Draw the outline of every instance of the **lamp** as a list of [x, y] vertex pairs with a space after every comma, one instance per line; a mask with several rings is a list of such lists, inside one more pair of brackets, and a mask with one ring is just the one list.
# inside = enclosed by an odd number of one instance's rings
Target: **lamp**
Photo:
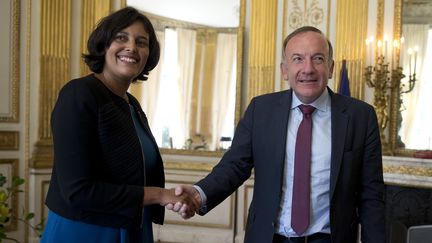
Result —
[[[398, 87], [401, 90], [403, 90], [403, 85], [400, 80], [406, 76], [403, 73], [402, 67], [399, 66], [399, 61], [398, 59], [400, 51], [400, 47], [403, 42], [403, 39], [399, 40], [394, 40], [390, 43], [386, 34], [384, 38], [375, 42], [373, 37], [366, 38], [366, 60], [365, 81], [368, 86], [374, 89], [374, 107], [377, 114], [378, 122], [380, 130], [380, 134], [383, 147], [384, 153], [388, 153], [388, 144], [386, 141], [384, 132], [387, 126], [389, 119], [388, 109], [389, 105], [389, 92], [393, 89]], [[414, 86], [415, 79], [409, 83], [409, 87], [405, 91], [410, 92]], [[373, 58], [373, 50], [376, 54], [376, 59]], [[387, 49], [392, 49], [390, 54]], [[411, 79], [411, 72], [410, 74], [410, 81]]]
[[[412, 50], [409, 56], [409, 78], [407, 87], [401, 80], [406, 76], [403, 73], [403, 68], [398, 65], [398, 59], [401, 47], [404, 41], [403, 37], [399, 40], [393, 40], [393, 42], [389, 42], [386, 34], [382, 40], [378, 40], [375, 42], [373, 37], [366, 38], [366, 52], [367, 56], [366, 60], [365, 81], [368, 86], [374, 89], [374, 107], [376, 111], [384, 150], [388, 148], [385, 138], [385, 130], [389, 121], [388, 108], [389, 104], [388, 100], [390, 90], [397, 88], [399, 91], [399, 111], [402, 106], [402, 101], [401, 97], [403, 93], [408, 93], [412, 91], [415, 85], [416, 78], [415, 80], [416, 61], [418, 48]], [[373, 64], [374, 57], [373, 53], [374, 49], [377, 55], [374, 63]], [[391, 53], [388, 52], [389, 47], [391, 47]], [[398, 122], [400, 127], [401, 118]], [[412, 58], [414, 65], [412, 69]]]

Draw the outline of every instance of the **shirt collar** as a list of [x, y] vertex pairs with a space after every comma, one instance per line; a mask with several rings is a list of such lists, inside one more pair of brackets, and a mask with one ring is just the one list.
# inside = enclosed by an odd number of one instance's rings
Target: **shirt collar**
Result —
[[[326, 88], [320, 96], [313, 102], [307, 105], [311, 105], [317, 109], [324, 112], [328, 110], [330, 106], [330, 99], [329, 94], [327, 88]], [[304, 103], [299, 100], [294, 91], [291, 93], [293, 94], [292, 97], [291, 109], [293, 109]]]

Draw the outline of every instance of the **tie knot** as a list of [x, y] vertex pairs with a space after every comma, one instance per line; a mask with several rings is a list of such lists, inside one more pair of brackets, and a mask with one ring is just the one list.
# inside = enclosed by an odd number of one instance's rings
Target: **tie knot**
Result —
[[308, 117], [313, 113], [316, 108], [310, 105], [305, 105], [301, 104], [303, 105], [299, 105], [299, 108], [303, 114], [304, 115]]

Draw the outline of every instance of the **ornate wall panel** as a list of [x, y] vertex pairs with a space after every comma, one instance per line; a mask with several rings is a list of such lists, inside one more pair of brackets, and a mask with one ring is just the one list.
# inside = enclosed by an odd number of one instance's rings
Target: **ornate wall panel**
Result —
[[285, 0], [284, 3], [283, 30], [284, 37], [296, 29], [302, 26], [308, 25], [313, 26], [319, 29], [328, 35], [329, 31], [330, 2], [330, 0]]
[[[112, 9], [112, 5], [110, 0], [82, 0], [82, 13], [81, 34], [82, 32], [81, 41], [81, 53], [87, 53], [87, 41], [90, 34], [92, 30], [93, 30], [100, 19], [108, 15]], [[90, 71], [86, 64], [81, 59], [80, 64], [80, 70], [81, 76], [88, 75]]]
[[0, 43], [2, 47], [0, 51], [0, 122], [18, 122], [19, 118], [19, 62], [19, 44], [20, 40], [19, 36], [20, 32], [20, 0], [3, 0], [1, 4], [0, 17], [0, 26], [2, 30], [2, 34], [0, 37]]
[[[376, 40], [381, 39], [383, 39], [384, 23], [385, 4], [384, 0], [378, 0], [377, 18], [376, 39]], [[376, 52], [375, 57], [378, 57], [377, 53]], [[378, 51], [377, 49], [376, 51]]]
[[19, 148], [19, 132], [17, 131], [0, 131], [0, 151], [3, 150], [18, 150]]
[[364, 41], [367, 37], [368, 11], [368, 0], [347, 0], [345, 1], [337, 1], [336, 22], [336, 43], [333, 42], [335, 51], [334, 55], [335, 65], [334, 73], [333, 77], [335, 81], [335, 91], [339, 90], [338, 89], [340, 78], [340, 72], [343, 59], [347, 60], [348, 76], [349, 74], [351, 96], [361, 99], [364, 97], [364, 74], [366, 53], [365, 52], [365, 45]]
[[47, 167], [51, 166], [52, 162], [52, 145], [50, 123], [50, 115], [57, 97], [59, 89], [70, 80], [70, 67], [71, 63], [70, 58], [71, 36], [71, 0], [59, 0], [55, 1], [45, 0], [41, 0], [41, 50], [39, 108], [39, 124], [38, 135], [39, 139], [36, 145], [35, 155], [32, 162], [32, 166]]
[[251, 19], [249, 40], [250, 46], [249, 46], [248, 75], [248, 101], [255, 96], [265, 93], [274, 92], [275, 64], [275, 52], [277, 16], [277, 0], [255, 0], [251, 2]]
[[[211, 242], [231, 242], [234, 236], [235, 218], [235, 213], [236, 193], [234, 193], [203, 217], [199, 216], [196, 216], [188, 220], [183, 220], [178, 214], [166, 209], [164, 226], [154, 225], [155, 238], [155, 242], [194, 242], [198, 243]], [[165, 167], [166, 183], [166, 188], [173, 188], [180, 184], [192, 184], [204, 177], [208, 172], [183, 169], [178, 170]]]

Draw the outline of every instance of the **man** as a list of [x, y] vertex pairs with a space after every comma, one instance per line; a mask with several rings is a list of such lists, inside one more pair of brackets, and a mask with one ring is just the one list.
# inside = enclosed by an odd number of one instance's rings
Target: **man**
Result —
[[[335, 243], [352, 243], [357, 242], [358, 225], [361, 224], [361, 239], [363, 243], [385, 243], [384, 212], [384, 188], [382, 170], [381, 145], [376, 115], [373, 108], [364, 102], [333, 93], [327, 86], [333, 71], [332, 46], [320, 30], [307, 26], [296, 30], [287, 37], [284, 42], [283, 60], [280, 66], [283, 77], [290, 82], [290, 90], [260, 96], [253, 99], [237, 127], [231, 148], [209, 175], [194, 186], [182, 186], [176, 189], [178, 193], [188, 193], [198, 201], [201, 206], [199, 213], [204, 214], [216, 206], [231, 194], [249, 178], [253, 168], [255, 176], [253, 198], [250, 206], [245, 235], [245, 242], [250, 243], [282, 242]], [[297, 167], [306, 163], [296, 162], [298, 157], [302, 157], [311, 166], [307, 168], [307, 176], [296, 176], [302, 181], [294, 183]], [[309, 119], [309, 135], [296, 135], [304, 119]], [[297, 201], [297, 190], [307, 190], [307, 202]], [[191, 216], [183, 213], [184, 210], [174, 206], [174, 211], [180, 212], [185, 219]], [[307, 105], [312, 110], [303, 116], [301, 109]], [[308, 136], [313, 137], [305, 142], [298, 142]]]

